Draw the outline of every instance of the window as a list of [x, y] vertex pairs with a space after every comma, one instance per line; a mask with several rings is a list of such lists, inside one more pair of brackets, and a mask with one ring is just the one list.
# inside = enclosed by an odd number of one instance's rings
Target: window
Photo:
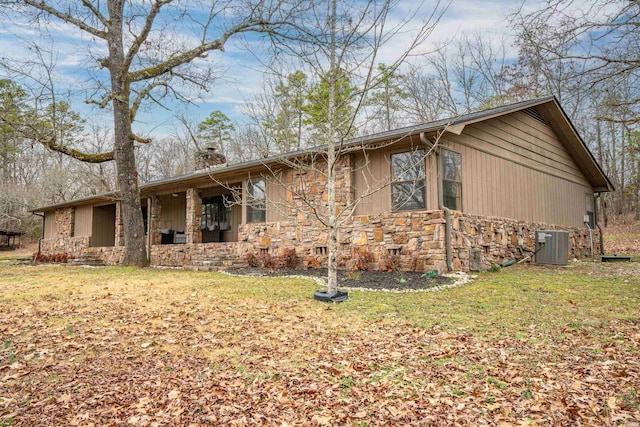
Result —
[[588, 220], [588, 224], [591, 229], [595, 228], [595, 202], [593, 194], [586, 194], [586, 209]]
[[454, 210], [462, 210], [462, 188], [461, 165], [461, 155], [455, 152], [443, 149], [441, 150], [442, 170], [442, 179], [443, 205], [447, 208]]
[[247, 183], [247, 223], [260, 222], [266, 222], [266, 184], [265, 179], [261, 179], [249, 180]]
[[412, 210], [425, 208], [425, 169], [424, 150], [416, 150], [391, 155], [391, 163], [392, 177], [393, 181], [391, 190], [392, 196], [392, 206], [393, 210]]
[[201, 234], [203, 243], [212, 242], [222, 242], [222, 232], [231, 229], [232, 213], [231, 203], [227, 200], [225, 196], [215, 196], [217, 197], [206, 198], [202, 200]]

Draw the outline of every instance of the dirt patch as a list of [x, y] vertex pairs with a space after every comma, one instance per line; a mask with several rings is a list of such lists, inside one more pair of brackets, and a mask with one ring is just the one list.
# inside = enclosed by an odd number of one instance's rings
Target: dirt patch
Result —
[[[441, 286], [454, 284], [454, 280], [449, 277], [438, 275], [431, 277], [429, 273], [415, 272], [406, 272], [398, 271], [386, 272], [370, 270], [352, 272], [338, 271], [338, 281], [339, 287], [357, 289], [392, 290], [396, 291], [409, 290], [426, 290]], [[282, 269], [274, 270], [246, 267], [248, 268], [230, 268], [225, 271], [230, 274], [245, 276], [269, 277], [294, 276], [301, 276], [319, 278], [327, 278], [327, 269]]]

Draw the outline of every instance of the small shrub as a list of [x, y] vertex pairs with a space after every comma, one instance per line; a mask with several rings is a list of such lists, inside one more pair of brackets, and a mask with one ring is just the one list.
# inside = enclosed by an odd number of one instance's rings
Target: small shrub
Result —
[[349, 271], [347, 274], [347, 276], [350, 280], [359, 281], [361, 278], [361, 273], [358, 271]]
[[381, 257], [379, 266], [381, 271], [392, 272], [398, 270], [400, 261], [399, 255], [389, 254], [385, 254]]
[[67, 262], [69, 258], [67, 253], [55, 253], [53, 257], [53, 261], [57, 263], [65, 263]]
[[248, 266], [253, 267], [258, 267], [259, 263], [258, 257], [252, 252], [248, 252], [245, 257], [246, 261]]
[[286, 248], [283, 252], [279, 257], [278, 263], [282, 265], [282, 267], [289, 269], [295, 268], [299, 264], [299, 259], [294, 248]]
[[368, 270], [369, 265], [373, 260], [373, 255], [367, 250], [366, 249], [357, 252], [355, 258], [355, 263], [354, 268], [359, 271], [364, 271]]
[[304, 260], [304, 264], [303, 268], [306, 269], [317, 269], [321, 267], [320, 261], [318, 258], [314, 257], [309, 257]]
[[65, 253], [57, 253], [49, 255], [44, 254], [40, 253], [34, 254], [34, 258], [36, 262], [45, 263], [53, 263], [51, 262], [60, 263], [67, 263], [72, 257], [68, 253], [64, 252]]
[[270, 254], [268, 252], [264, 252], [259, 254], [258, 261], [259, 267], [264, 268], [273, 268], [277, 267], [277, 263], [275, 258]]
[[500, 272], [501, 269], [499, 265], [495, 264], [488, 269], [489, 272], [495, 273]]

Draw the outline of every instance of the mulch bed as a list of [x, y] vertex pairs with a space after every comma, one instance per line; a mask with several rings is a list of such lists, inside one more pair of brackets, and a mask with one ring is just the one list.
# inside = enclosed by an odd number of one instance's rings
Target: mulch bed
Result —
[[[454, 280], [448, 277], [438, 275], [434, 277], [427, 277], [426, 273], [418, 272], [409, 272], [397, 271], [387, 272], [370, 270], [352, 272], [338, 271], [338, 283], [339, 287], [350, 288], [357, 288], [381, 290], [423, 290], [440, 286], [453, 284]], [[250, 267], [244, 268], [229, 268], [224, 271], [230, 274], [246, 276], [269, 277], [296, 276], [304, 276], [326, 278], [327, 274], [327, 269], [265, 269]]]

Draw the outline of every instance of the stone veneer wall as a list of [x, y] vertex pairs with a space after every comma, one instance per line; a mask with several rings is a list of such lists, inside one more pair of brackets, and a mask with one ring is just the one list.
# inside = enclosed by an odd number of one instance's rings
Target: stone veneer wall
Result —
[[227, 242], [225, 243], [214, 242], [210, 243], [196, 243], [156, 245], [151, 247], [151, 265], [174, 267], [185, 267], [209, 269], [215, 269], [223, 267], [240, 266], [246, 266], [242, 245], [235, 242]]
[[[445, 216], [443, 211], [413, 211], [388, 213], [374, 217], [354, 216], [339, 235], [338, 263], [341, 269], [355, 269], [356, 262], [366, 254], [369, 269], [378, 269], [393, 260], [401, 270], [429, 271], [433, 269], [443, 272], [447, 270], [445, 244]], [[283, 222], [246, 224], [239, 227], [239, 242], [217, 243], [192, 243], [176, 245], [153, 245], [151, 251], [151, 265], [178, 267], [189, 266], [203, 269], [245, 265], [247, 252], [257, 254], [265, 250], [273, 256], [281, 255], [285, 249], [294, 249], [303, 263], [308, 266], [326, 265], [327, 256], [326, 252], [327, 234], [323, 229], [309, 225], [301, 226], [296, 220]], [[566, 230], [570, 232], [570, 257], [580, 258], [590, 256], [589, 233], [587, 229], [575, 229], [541, 223], [530, 223], [502, 218], [476, 216], [456, 212], [452, 214], [452, 257], [454, 270], [468, 271], [471, 267], [470, 252], [475, 250], [483, 269], [510, 259], [521, 259], [533, 252], [535, 245], [535, 231], [541, 229]], [[60, 237], [42, 240], [42, 253], [49, 254], [65, 252], [75, 258], [90, 254], [100, 258], [107, 264], [119, 264], [123, 259], [124, 247], [90, 248], [90, 237], [68, 237], [73, 215], [66, 209], [58, 217], [62, 219], [58, 227]], [[599, 233], [593, 230], [594, 251], [599, 254]]]
[[56, 236], [65, 237], [73, 237], [74, 233], [75, 215], [75, 208], [70, 207], [56, 210], [54, 217], [54, 232]]
[[[480, 249], [480, 260], [485, 269], [495, 264], [499, 264], [511, 259], [519, 260], [531, 254], [535, 251], [535, 234], [537, 230], [563, 230], [569, 232], [569, 258], [581, 258], [591, 256], [591, 243], [588, 229], [584, 228], [578, 229], [564, 226], [541, 223], [531, 223], [510, 219], [463, 214], [456, 212], [452, 214], [452, 232], [453, 266], [455, 270], [469, 271], [470, 267], [470, 249]], [[593, 245], [594, 255], [600, 255], [599, 242], [599, 232], [596, 228], [593, 232]], [[527, 262], [536, 262], [534, 256]]]
[[46, 255], [51, 255], [59, 253], [66, 253], [71, 258], [91, 257], [101, 259], [106, 265], [116, 265], [122, 263], [124, 256], [124, 247], [90, 247], [90, 236], [83, 236], [79, 237], [57, 238], [43, 239], [40, 244], [41, 252]]
[[[370, 262], [368, 268], [379, 269], [392, 260], [402, 270], [426, 271], [431, 270], [446, 271], [445, 215], [443, 211], [410, 211], [389, 213], [374, 217], [364, 216], [355, 216], [340, 233], [338, 261], [339, 268], [354, 270], [357, 259], [366, 253]], [[478, 250], [482, 270], [511, 259], [519, 260], [533, 253], [535, 249], [535, 232], [540, 229], [569, 231], [570, 257], [580, 258], [590, 256], [590, 242], [588, 229], [577, 229], [541, 223], [531, 223], [502, 218], [468, 215], [458, 212], [452, 212], [452, 258], [454, 270], [470, 271], [470, 255], [472, 250]], [[242, 244], [238, 254], [250, 252], [257, 254], [266, 247], [273, 256], [281, 255], [284, 249], [293, 248], [306, 265], [326, 265], [326, 251], [327, 234], [321, 228], [301, 227], [291, 221], [267, 224], [248, 224], [240, 227], [239, 240]], [[594, 253], [599, 255], [599, 233], [593, 230]], [[529, 262], [536, 261], [533, 256]]]

